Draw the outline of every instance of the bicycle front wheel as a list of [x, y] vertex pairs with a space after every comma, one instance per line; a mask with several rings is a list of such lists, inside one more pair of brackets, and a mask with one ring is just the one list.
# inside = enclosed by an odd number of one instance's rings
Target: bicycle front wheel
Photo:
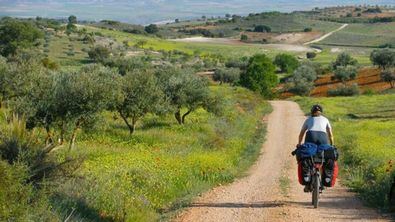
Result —
[[319, 174], [315, 174], [313, 177], [312, 185], [313, 185], [312, 199], [312, 203], [314, 206], [314, 208], [318, 208], [319, 198], [319, 185], [320, 183]]

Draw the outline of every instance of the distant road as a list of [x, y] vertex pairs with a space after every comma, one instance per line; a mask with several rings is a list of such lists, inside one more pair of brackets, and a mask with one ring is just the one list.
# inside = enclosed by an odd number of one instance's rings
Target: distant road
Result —
[[345, 24], [343, 25], [339, 28], [324, 35], [314, 40], [304, 43], [304, 45], [308, 45], [310, 44], [319, 42], [325, 39], [335, 33], [347, 27], [348, 25], [349, 24]]

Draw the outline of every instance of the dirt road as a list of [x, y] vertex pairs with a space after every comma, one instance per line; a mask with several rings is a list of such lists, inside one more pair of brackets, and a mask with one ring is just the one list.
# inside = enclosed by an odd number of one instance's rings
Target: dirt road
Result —
[[177, 217], [174, 221], [189, 221], [193, 222], [204, 221], [232, 222], [237, 221], [310, 221], [391, 221], [379, 215], [374, 210], [363, 207], [360, 201], [351, 193], [341, 186], [326, 190], [322, 196], [319, 209], [314, 209], [311, 205], [311, 195], [303, 193], [302, 186], [298, 184], [297, 179], [295, 159], [290, 154], [296, 142], [300, 127], [305, 118], [297, 103], [286, 101], [272, 101], [274, 110], [268, 117], [268, 132], [266, 141], [262, 148], [261, 155], [246, 177], [240, 179], [229, 185], [215, 188], [196, 199], [194, 203]]
[[304, 43], [303, 45], [306, 45], [319, 42], [327, 38], [333, 34], [347, 27], [349, 25], [347, 24], [343, 24], [341, 27], [324, 35], [314, 40]]

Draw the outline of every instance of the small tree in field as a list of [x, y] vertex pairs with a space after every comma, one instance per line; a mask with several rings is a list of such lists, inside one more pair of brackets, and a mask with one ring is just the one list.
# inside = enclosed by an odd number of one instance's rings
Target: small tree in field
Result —
[[158, 26], [154, 24], [151, 24], [145, 27], [145, 31], [150, 34], [154, 34], [158, 32], [159, 30]]
[[110, 49], [106, 48], [108, 47], [101, 46], [97, 46], [93, 48], [88, 52], [89, 58], [90, 58], [96, 62], [102, 62], [106, 60], [110, 57], [111, 53]]
[[289, 87], [289, 91], [294, 93], [298, 95], [302, 95], [305, 96], [309, 95], [311, 91], [314, 87], [314, 81], [316, 80], [317, 76], [316, 72], [314, 68], [308, 65], [302, 65], [294, 71], [293, 75], [288, 81], [290, 85]]
[[338, 66], [339, 67], [356, 66], [358, 64], [357, 60], [356, 60], [349, 55], [350, 54], [344, 53], [340, 53], [337, 57], [335, 61], [333, 63], [332, 61], [332, 66], [333, 70], [336, 70]]
[[384, 81], [389, 83], [392, 89], [393, 88], [395, 87], [395, 71], [394, 69], [390, 70], [392, 69], [386, 69], [388, 70], [384, 70], [381, 74], [381, 79]]
[[375, 50], [371, 53], [370, 58], [370, 59], [374, 65], [376, 65], [380, 68], [384, 70], [395, 66], [395, 52], [388, 49], [384, 49], [380, 50]]
[[294, 56], [287, 54], [279, 54], [275, 57], [274, 64], [280, 68], [281, 72], [291, 73], [292, 72], [299, 66], [299, 62]]
[[268, 97], [272, 96], [272, 90], [278, 83], [278, 79], [275, 73], [275, 67], [270, 59], [266, 55], [262, 54], [258, 54], [250, 58], [246, 72], [243, 72], [240, 77], [240, 84], [245, 87], [254, 91], [258, 92], [262, 95]]
[[61, 130], [64, 131], [66, 126], [69, 125], [72, 129], [70, 140], [70, 148], [73, 148], [75, 143], [78, 130], [86, 124], [95, 121], [96, 115], [111, 106], [115, 105], [119, 98], [118, 85], [118, 74], [114, 71], [99, 65], [84, 66], [78, 73], [62, 73], [56, 81], [56, 85], [54, 94], [55, 98], [56, 116], [62, 126]]
[[[184, 124], [187, 116], [195, 110], [200, 107], [205, 107], [207, 101], [210, 97], [209, 94], [208, 81], [200, 77], [196, 76], [192, 70], [181, 70], [177, 68], [170, 67], [163, 70], [158, 71], [157, 75], [163, 91], [164, 91], [166, 98], [169, 102], [170, 108], [174, 113], [175, 118], [179, 124]], [[182, 113], [183, 108], [184, 109], [188, 110], [184, 113]]]
[[343, 82], [344, 83], [350, 80], [355, 79], [358, 73], [358, 71], [356, 67], [352, 66], [339, 66], [335, 71], [334, 75], [335, 79], [337, 79]]
[[122, 100], [117, 104], [116, 108], [118, 112], [122, 118], [129, 129], [130, 134], [134, 133], [137, 121], [143, 117], [148, 113], [156, 113], [163, 102], [164, 96], [162, 91], [157, 82], [156, 77], [152, 73], [136, 70], [128, 73], [122, 78], [121, 84]]

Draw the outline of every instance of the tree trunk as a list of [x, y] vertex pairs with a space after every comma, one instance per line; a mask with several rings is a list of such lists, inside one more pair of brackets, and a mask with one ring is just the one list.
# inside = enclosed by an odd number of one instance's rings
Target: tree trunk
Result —
[[74, 148], [76, 139], [77, 133], [82, 123], [82, 120], [78, 120], [74, 129], [72, 133], [70, 141], [69, 150], [73, 149]]
[[186, 115], [187, 117], [192, 111], [193, 110], [188, 110], [182, 117], [182, 124], [186, 123], [185, 122]]
[[47, 124], [45, 127], [47, 134], [45, 141], [45, 144], [48, 145], [53, 143], [53, 138], [51, 133], [50, 128]]
[[133, 123], [133, 125], [129, 123], [128, 119], [127, 118], [121, 111], [118, 111], [122, 119], [123, 119], [129, 130], [130, 135], [131, 135], [134, 133], [135, 127]]
[[62, 122], [60, 126], [61, 128], [59, 141], [59, 145], [63, 145], [64, 143], [65, 128], [65, 125], [63, 121]]
[[174, 114], [177, 121], [181, 126], [183, 124], [181, 114], [179, 109], [175, 114]]

